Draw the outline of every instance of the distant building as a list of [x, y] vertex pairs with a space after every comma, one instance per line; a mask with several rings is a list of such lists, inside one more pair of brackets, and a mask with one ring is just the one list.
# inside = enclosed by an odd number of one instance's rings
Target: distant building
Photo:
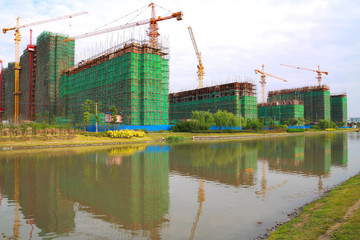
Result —
[[349, 122], [354, 122], [359, 123], [360, 121], [360, 117], [351, 117], [349, 120]]

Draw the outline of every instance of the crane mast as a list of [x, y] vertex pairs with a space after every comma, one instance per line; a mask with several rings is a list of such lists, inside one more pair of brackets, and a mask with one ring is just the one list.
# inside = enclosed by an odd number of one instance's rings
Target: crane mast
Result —
[[261, 85], [262, 91], [262, 103], [265, 103], [266, 96], [265, 95], [266, 76], [270, 76], [271, 77], [276, 78], [285, 82], [289, 82], [288, 81], [280, 77], [267, 73], [264, 71], [264, 67], [265, 67], [263, 63], [262, 68], [262, 70], [259, 70], [255, 69], [255, 74], [259, 73], [260, 75], [261, 73], [261, 80], [259, 81]]
[[15, 27], [7, 28], [3, 28], [3, 33], [6, 34], [8, 30], [9, 31], [13, 30], [15, 31], [14, 36], [15, 34], [15, 69], [15, 89], [14, 94], [15, 102], [14, 100], [15, 105], [14, 109], [14, 119], [15, 123], [18, 123], [19, 111], [19, 96], [21, 92], [20, 93], [19, 86], [19, 76], [21, 67], [20, 66], [19, 59], [20, 61], [19, 52], [19, 47], [21, 39], [20, 29], [23, 28], [38, 25], [63, 19], [70, 18], [78, 16], [85, 14], [87, 14], [87, 12], [81, 12], [79, 13], [72, 14], [70, 15], [66, 15], [49, 19], [23, 25], [20, 25], [20, 21], [19, 23], [20, 18], [18, 17], [16, 21], [16, 25]]
[[189, 25], [188, 29], [192, 42], [195, 52], [196, 55], [198, 60], [198, 70], [197, 72], [199, 84], [199, 88], [202, 88], [203, 86], [204, 68], [202, 63], [201, 54], [198, 49], [194, 36], [193, 32], [191, 27]]
[[318, 81], [318, 85], [321, 86], [322, 76], [322, 74], [328, 75], [328, 72], [324, 71], [323, 72], [320, 68], [320, 65], [317, 65], [318, 69], [313, 69], [301, 67], [292, 65], [285, 64], [281, 64], [279, 65], [284, 66], [298, 69], [303, 70], [315, 72], [317, 73], [317, 76], [315, 77]]

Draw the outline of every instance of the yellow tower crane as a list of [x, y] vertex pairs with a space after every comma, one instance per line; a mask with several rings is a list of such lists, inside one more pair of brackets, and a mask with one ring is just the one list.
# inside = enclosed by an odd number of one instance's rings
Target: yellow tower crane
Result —
[[255, 74], [259, 73], [261, 74], [261, 78], [260, 82], [262, 90], [262, 103], [265, 103], [266, 99], [265, 94], [266, 76], [268, 76], [279, 79], [285, 82], [289, 82], [288, 81], [280, 77], [267, 73], [264, 71], [264, 67], [265, 67], [263, 63], [262, 67], [262, 71], [255, 69]]
[[197, 65], [198, 70], [197, 72], [199, 84], [199, 88], [202, 88], [203, 86], [204, 68], [202, 63], [201, 54], [198, 50], [197, 46], [193, 33], [192, 29], [189, 25], [188, 30], [190, 35], [194, 48], [198, 61], [198, 67]]
[[15, 89], [14, 93], [15, 99], [15, 105], [14, 110], [15, 108], [14, 119], [15, 123], [19, 122], [18, 121], [19, 113], [19, 96], [21, 92], [20, 93], [19, 86], [19, 77], [21, 66], [20, 68], [19, 59], [19, 47], [21, 39], [20, 29], [23, 28], [38, 25], [47, 23], [64, 19], [69, 18], [71, 18], [82, 15], [87, 14], [87, 12], [81, 12], [73, 14], [67, 15], [51, 18], [49, 19], [36, 22], [23, 25], [20, 25], [19, 21], [20, 19], [18, 16], [15, 27], [7, 28], [3, 28], [3, 31], [4, 35], [8, 31], [14, 30], [15, 32], [15, 64]]

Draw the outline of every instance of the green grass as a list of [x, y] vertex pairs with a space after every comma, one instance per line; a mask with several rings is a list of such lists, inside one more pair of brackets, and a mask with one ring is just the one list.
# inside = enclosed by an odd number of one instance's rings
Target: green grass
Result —
[[338, 230], [334, 232], [333, 237], [333, 239], [360, 239], [360, 209], [358, 209], [356, 213], [351, 217], [347, 223], [341, 226]]
[[[155, 132], [146, 134], [144, 138], [132, 139], [114, 139], [104, 136], [103, 133], [82, 133], [66, 135], [57, 135], [15, 136], [0, 136], [0, 148], [4, 147], [5, 148], [11, 147], [16, 148], [27, 148], [41, 146], [49, 146], [70, 145], [103, 144], [112, 144], [116, 143], [123, 144], [129, 142], [137, 142], [137, 143], [153, 141], [160, 141], [165, 138], [175, 134], [172, 132]], [[269, 134], [282, 136], [285, 134], [292, 134], [281, 131], [273, 130], [269, 131], [265, 130], [266, 131], [259, 132], [251, 131], [247, 132], [217, 133], [190, 133], [186, 132], [176, 133], [176, 136], [183, 136], [184, 138], [191, 139], [195, 136], [232, 136], [236, 135], [256, 137], [261, 137], [265, 136]], [[319, 131], [319, 133], [330, 133], [323, 131]], [[303, 133], [306, 134], [307, 132]]]
[[[360, 197], [360, 174], [358, 174], [336, 188], [322, 198], [313, 202], [305, 207], [300, 215], [289, 222], [281, 226], [274, 232], [270, 235], [269, 239], [305, 239], [303, 240], [316, 239], [323, 234], [332, 226], [342, 219], [349, 207], [351, 207]], [[334, 235], [336, 235], [336, 239], [360, 239], [359, 229], [360, 215], [358, 208], [357, 214], [348, 220]], [[354, 237], [348, 237], [350, 236], [356, 236]]]

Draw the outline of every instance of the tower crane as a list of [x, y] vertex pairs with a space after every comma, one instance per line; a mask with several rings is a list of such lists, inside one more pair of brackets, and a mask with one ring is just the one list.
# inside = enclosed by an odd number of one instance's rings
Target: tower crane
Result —
[[321, 71], [319, 64], [317, 67], [318, 67], [317, 71], [316, 69], [312, 69], [301, 67], [291, 65], [283, 64], [279, 64], [282, 66], [290, 67], [298, 69], [310, 71], [318, 73], [317, 74], [316, 80], [317, 78], [318, 80], [319, 87], [321, 85], [322, 75], [323, 74], [328, 75], [328, 72], [324, 71]]
[[262, 91], [262, 102], [265, 103], [265, 90], [266, 80], [266, 76], [268, 76], [279, 79], [285, 82], [289, 82], [288, 81], [280, 77], [267, 73], [264, 71], [264, 67], [265, 67], [263, 63], [262, 67], [262, 71], [255, 69], [255, 74], [260, 73], [261, 75], [261, 80], [259, 81], [261, 85]]
[[203, 86], [204, 68], [202, 63], [201, 54], [198, 50], [193, 33], [192, 29], [189, 25], [188, 30], [190, 35], [194, 48], [198, 61], [198, 63], [199, 63], [197, 67], [198, 69], [197, 73], [198, 77], [199, 84], [199, 88], [202, 88]]
[[202, 207], [203, 203], [205, 200], [205, 195], [204, 184], [203, 179], [200, 179], [199, 186], [198, 195], [198, 199], [199, 205], [197, 213], [191, 230], [191, 234], [189, 239], [192, 240], [194, 238], [197, 225], [199, 221], [201, 213], [202, 213]]
[[180, 11], [181, 12], [172, 13], [171, 15], [163, 17], [160, 16], [156, 17], [155, 14], [155, 5], [154, 3], [150, 3], [147, 7], [151, 7], [151, 17], [150, 19], [129, 23], [122, 25], [108, 28], [82, 34], [75, 36], [65, 40], [66, 41], [77, 40], [106, 33], [120, 30], [147, 24], [150, 24], [149, 29], [148, 35], [150, 38], [150, 46], [154, 48], [158, 47], [157, 46], [159, 33], [158, 32], [158, 22], [161, 21], [170, 19], [175, 18], [179, 21], [180, 20], [182, 20], [183, 13]]
[[19, 47], [21, 38], [20, 29], [23, 28], [38, 25], [47, 23], [64, 19], [69, 18], [71, 18], [82, 15], [87, 14], [87, 12], [78, 12], [80, 13], [75, 13], [73, 14], [56, 17], [40, 21], [27, 24], [23, 25], [20, 25], [20, 18], [18, 17], [16, 22], [16, 26], [15, 27], [7, 28], [3, 28], [3, 33], [5, 34], [9, 31], [14, 30], [15, 32], [15, 64], [15, 89], [14, 93], [15, 99], [15, 105], [14, 110], [15, 108], [14, 120], [16, 124], [18, 122], [19, 112], [19, 96], [21, 92], [19, 90], [19, 73], [21, 68], [19, 64]]

